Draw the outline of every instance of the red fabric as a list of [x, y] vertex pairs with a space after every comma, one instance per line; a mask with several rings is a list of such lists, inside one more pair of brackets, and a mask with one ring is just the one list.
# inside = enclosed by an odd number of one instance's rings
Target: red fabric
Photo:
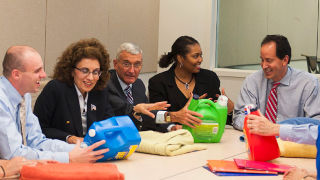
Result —
[[64, 163], [49, 163], [47, 164], [39, 164], [36, 166], [23, 166], [23, 167], [20, 173], [20, 180], [76, 180], [74, 179], [81, 180], [124, 180], [124, 175], [118, 171], [116, 164], [106, 163], [70, 163], [72, 164]]
[[280, 83], [278, 82], [276, 83], [274, 83], [272, 89], [271, 89], [269, 94], [267, 103], [266, 108], [265, 116], [274, 123], [276, 123], [277, 106], [277, 89], [276, 89]]

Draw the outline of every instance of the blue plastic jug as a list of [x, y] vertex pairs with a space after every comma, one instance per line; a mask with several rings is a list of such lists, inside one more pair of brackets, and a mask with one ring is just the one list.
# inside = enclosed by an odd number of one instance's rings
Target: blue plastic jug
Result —
[[109, 160], [116, 160], [128, 158], [136, 149], [141, 142], [141, 138], [139, 133], [137, 129], [131, 119], [127, 116], [117, 116], [101, 121], [93, 123], [90, 127], [87, 134], [84, 138], [84, 143], [89, 146], [101, 140], [105, 140], [107, 142], [94, 150], [109, 148], [109, 151], [105, 153], [103, 158], [97, 161], [102, 162]]

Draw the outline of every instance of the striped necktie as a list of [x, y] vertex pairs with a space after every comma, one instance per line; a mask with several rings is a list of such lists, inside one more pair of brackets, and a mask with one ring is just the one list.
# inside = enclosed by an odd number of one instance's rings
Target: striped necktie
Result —
[[23, 140], [23, 145], [27, 146], [26, 135], [26, 129], [25, 131], [26, 125], [26, 113], [25, 100], [23, 96], [21, 103], [20, 104], [19, 113], [20, 119], [21, 133]]
[[127, 97], [127, 101], [131, 104], [133, 104], [133, 99], [132, 95], [131, 86], [127, 86], [125, 89], [125, 92]]
[[274, 123], [276, 123], [277, 107], [277, 87], [278, 87], [280, 83], [278, 82], [274, 82], [272, 88], [270, 91], [267, 103], [265, 115], [267, 119], [271, 120]]

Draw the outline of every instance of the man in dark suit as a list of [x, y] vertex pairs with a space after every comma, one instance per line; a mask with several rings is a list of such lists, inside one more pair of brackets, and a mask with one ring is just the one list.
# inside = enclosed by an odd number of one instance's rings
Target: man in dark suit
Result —
[[164, 124], [158, 125], [155, 123], [155, 119], [163, 119], [165, 111], [150, 111], [154, 114], [152, 117], [136, 112], [140, 112], [139, 109], [141, 105], [148, 103], [148, 99], [145, 93], [146, 89], [141, 79], [138, 78], [140, 71], [142, 67], [142, 51], [137, 45], [130, 43], [123, 43], [118, 50], [117, 56], [115, 60], [113, 61], [115, 70], [110, 70], [111, 77], [106, 89], [107, 89], [109, 96], [110, 103], [114, 111], [115, 115], [129, 115], [135, 124], [138, 130], [154, 130], [164, 132], [171, 130], [175, 130], [181, 128], [180, 124], [177, 126], [173, 124]]

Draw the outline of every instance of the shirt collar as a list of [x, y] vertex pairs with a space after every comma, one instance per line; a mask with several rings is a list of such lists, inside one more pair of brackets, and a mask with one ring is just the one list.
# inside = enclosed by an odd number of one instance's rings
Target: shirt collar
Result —
[[[76, 84], [74, 84], [78, 97], [78, 98], [81, 97], [83, 98], [83, 96], [79, 89], [78, 88]], [[89, 95], [89, 92], [88, 91], [85, 99], [84, 99], [85, 101], [86, 103]]]
[[[290, 83], [292, 71], [292, 68], [289, 66], [288, 66], [286, 74], [279, 82], [280, 82], [280, 84], [288, 86]], [[268, 81], [271, 83], [274, 83], [274, 81], [272, 80]]]
[[[128, 85], [120, 79], [117, 73], [116, 71], [116, 74], [121, 87], [124, 92], [125, 90], [126, 89]], [[132, 84], [130, 84], [129, 85], [132, 89]]]
[[6, 93], [8, 97], [10, 102], [12, 102], [13, 106], [16, 107], [19, 105], [22, 100], [22, 96], [19, 93], [16, 88], [14, 88], [7, 78], [3, 76], [2, 77], [1, 75], [0, 80], [4, 86], [4, 90]]

